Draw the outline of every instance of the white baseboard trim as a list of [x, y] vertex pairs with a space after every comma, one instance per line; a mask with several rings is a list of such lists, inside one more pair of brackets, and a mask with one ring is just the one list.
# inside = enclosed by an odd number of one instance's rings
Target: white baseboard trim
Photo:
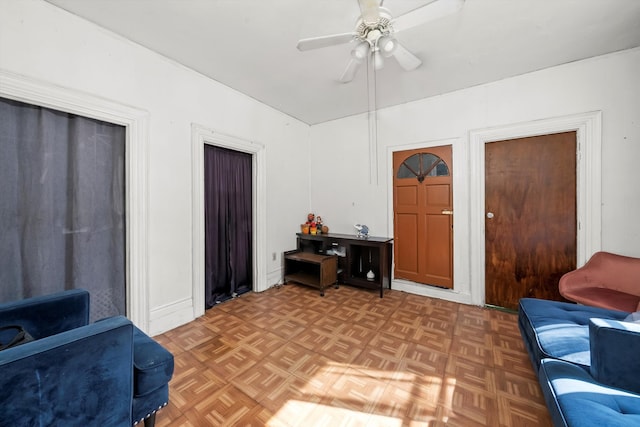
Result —
[[193, 302], [191, 298], [185, 298], [185, 299], [151, 310], [150, 314], [149, 329], [149, 334], [153, 336], [161, 334], [167, 331], [190, 322], [194, 320]]
[[283, 284], [283, 270], [284, 269], [281, 268], [268, 272], [267, 277], [267, 289], [277, 285], [279, 285]]
[[[175, 328], [195, 320], [193, 302], [192, 298], [186, 298], [154, 309], [150, 311], [149, 328], [149, 335], [153, 336], [158, 335]], [[261, 292], [274, 286], [283, 284], [282, 267], [268, 273], [267, 278], [267, 289], [253, 290], [257, 292]]]
[[447, 289], [424, 285], [402, 280], [393, 280], [391, 285], [392, 289], [423, 296], [431, 297], [464, 304], [473, 305], [472, 299], [470, 294], [457, 292], [455, 290]]

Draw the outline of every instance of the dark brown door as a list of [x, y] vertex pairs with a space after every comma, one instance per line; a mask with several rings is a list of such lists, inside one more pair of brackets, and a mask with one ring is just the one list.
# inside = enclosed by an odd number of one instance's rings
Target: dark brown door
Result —
[[555, 300], [563, 300], [558, 291], [558, 281], [563, 274], [576, 268], [576, 132], [566, 132], [557, 134], [524, 138], [485, 144], [485, 243], [486, 257], [485, 298], [486, 304], [516, 309], [520, 297], [531, 297]]
[[419, 283], [449, 288], [453, 288], [453, 251], [452, 166], [451, 145], [424, 149], [394, 152], [394, 240], [395, 262], [394, 277], [408, 280]]

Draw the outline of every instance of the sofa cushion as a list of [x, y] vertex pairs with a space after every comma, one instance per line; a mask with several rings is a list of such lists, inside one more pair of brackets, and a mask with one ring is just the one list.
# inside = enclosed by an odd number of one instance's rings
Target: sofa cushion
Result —
[[629, 322], [621, 322], [609, 319], [595, 319], [590, 320], [590, 337], [591, 359], [590, 374], [597, 381], [602, 384], [623, 389], [636, 393], [640, 393], [640, 358], [637, 357], [640, 352], [640, 324]]
[[605, 386], [596, 382], [587, 371], [576, 365], [562, 361], [550, 359], [543, 359], [541, 363], [538, 377], [554, 426], [582, 427], [591, 426], [624, 427], [640, 425], [640, 395]]
[[134, 327], [133, 337], [134, 393], [134, 397], [142, 396], [152, 392], [168, 383], [172, 376], [174, 368], [174, 360], [173, 355], [158, 343], [136, 327]]
[[640, 323], [640, 311], [635, 311], [631, 313], [622, 321], [628, 322], [639, 323]]
[[541, 358], [552, 358], [564, 360], [574, 363], [586, 368], [590, 366], [589, 323], [590, 318], [599, 318], [617, 320], [623, 320], [630, 313], [619, 311], [585, 306], [562, 302], [528, 298], [520, 299], [518, 320], [521, 333], [536, 373], [539, 368]]

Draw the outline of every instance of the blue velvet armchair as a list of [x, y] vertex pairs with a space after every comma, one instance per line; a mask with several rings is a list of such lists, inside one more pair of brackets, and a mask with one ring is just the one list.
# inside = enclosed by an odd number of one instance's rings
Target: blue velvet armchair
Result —
[[34, 338], [32, 342], [0, 351], [0, 424], [15, 426], [132, 426], [144, 420], [146, 427], [154, 424], [156, 411], [168, 403], [168, 383], [173, 373], [173, 356], [155, 341], [138, 329], [125, 317], [117, 316], [89, 324], [89, 292], [82, 290], [70, 290], [54, 294], [8, 303], [0, 304], [0, 326], [16, 324], [23, 326]]

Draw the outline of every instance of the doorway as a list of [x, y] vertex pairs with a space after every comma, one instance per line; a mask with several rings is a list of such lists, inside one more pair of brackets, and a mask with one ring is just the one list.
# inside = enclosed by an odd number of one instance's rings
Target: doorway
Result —
[[445, 288], [453, 288], [453, 230], [452, 145], [393, 152], [393, 162], [394, 255], [395, 263], [394, 274], [395, 279], [405, 279], [417, 283]]
[[576, 131], [551, 134], [485, 143], [485, 304], [517, 310], [519, 298], [528, 297], [563, 300], [558, 291], [558, 281], [563, 274], [576, 268], [577, 238], [577, 218]]
[[253, 175], [251, 154], [211, 145], [204, 145], [205, 232], [205, 302], [207, 308], [253, 289], [253, 236], [252, 183]]
[[191, 144], [192, 150], [192, 186], [193, 190], [192, 205], [193, 220], [192, 225], [193, 252], [192, 257], [192, 297], [190, 303], [194, 318], [204, 315], [206, 306], [205, 297], [205, 224], [204, 155], [204, 146], [212, 145], [250, 154], [252, 159], [252, 204], [253, 252], [252, 256], [253, 264], [253, 290], [259, 292], [268, 289], [267, 268], [267, 226], [266, 219], [267, 215], [266, 180], [266, 151], [264, 145], [257, 141], [251, 141], [233, 136], [193, 123]]

